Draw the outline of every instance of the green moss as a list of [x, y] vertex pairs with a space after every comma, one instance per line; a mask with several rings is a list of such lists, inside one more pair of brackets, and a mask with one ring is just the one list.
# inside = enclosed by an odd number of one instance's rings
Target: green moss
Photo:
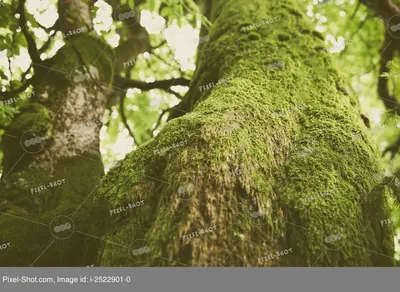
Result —
[[[140, 198], [148, 203], [146, 208], [138, 209], [134, 214], [117, 218], [106, 238], [129, 245], [134, 239], [143, 238], [149, 241], [155, 256], [143, 264], [132, 262], [125, 249], [111, 244], [107, 246], [102, 258], [102, 265], [128, 266], [133, 265], [186, 265], [203, 266], [213, 261], [222, 261], [225, 266], [257, 266], [259, 257], [290, 248], [294, 253], [264, 264], [274, 266], [341, 266], [392, 265], [390, 258], [372, 256], [368, 249], [387, 255], [393, 251], [392, 231], [379, 228], [378, 218], [390, 215], [387, 207], [388, 191], [383, 188], [376, 188], [375, 174], [380, 172], [377, 153], [351, 98], [338, 89], [339, 76], [332, 67], [325, 51], [314, 49], [323, 46], [323, 40], [310, 34], [299, 37], [292, 45], [282, 46], [281, 41], [292, 39], [287, 32], [304, 27], [313, 28], [308, 20], [298, 15], [295, 1], [282, 1], [276, 10], [283, 22], [272, 30], [259, 30], [261, 38], [256, 42], [249, 42], [245, 34], [236, 34], [242, 22], [254, 23], [254, 13], [235, 0], [213, 26], [213, 35], [218, 36], [211, 50], [200, 52], [197, 70], [189, 94], [190, 113], [169, 122], [157, 137], [126, 157], [122, 164], [109, 172], [102, 183], [99, 196], [107, 196], [111, 206], [117, 207]], [[251, 7], [256, 8], [258, 17], [267, 17], [274, 5], [262, 0], [251, 0]], [[209, 226], [218, 226], [218, 232], [183, 241], [181, 236]], [[336, 232], [343, 235], [343, 246], [329, 250], [324, 239]], [[220, 84], [207, 91], [199, 92], [199, 86], [233, 77], [229, 84]], [[260, 223], [251, 215], [258, 211], [266, 212]], [[183, 147], [171, 147], [182, 141], [188, 141]], [[333, 192], [329, 197], [320, 194], [328, 191]], [[188, 190], [186, 194], [182, 190], [185, 186]]]
[[313, 29], [312, 33], [314, 36], [322, 40], [325, 40], [324, 36], [319, 32], [314, 30]]
[[249, 40], [259, 40], [261, 39], [261, 35], [259, 33], [255, 32], [250, 32], [248, 35]]
[[292, 38], [291, 37], [289, 34], [281, 32], [281, 33], [278, 34], [278, 37], [279, 41], [286, 42], [284, 41], [288, 41]]
[[[32, 129], [37, 130], [41, 132], [46, 131], [47, 127], [48, 127], [51, 120], [52, 114], [46, 107], [38, 103], [30, 103], [23, 106], [20, 110], [21, 114], [17, 115], [14, 119], [10, 127], [15, 130], [19, 132], [23, 132]], [[51, 129], [51, 126], [48, 128]]]

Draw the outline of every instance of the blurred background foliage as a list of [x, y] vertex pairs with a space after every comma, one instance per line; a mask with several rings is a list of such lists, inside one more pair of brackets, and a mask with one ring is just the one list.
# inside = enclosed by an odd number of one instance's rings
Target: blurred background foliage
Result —
[[[385, 23], [370, 10], [356, 0], [302, 0], [306, 6], [308, 16], [315, 24], [316, 29], [326, 37], [326, 48], [332, 57], [335, 66], [347, 82], [346, 90], [358, 97], [362, 113], [369, 118], [371, 133], [381, 154], [382, 168], [387, 176], [395, 174], [400, 165], [400, 155], [384, 151], [400, 138], [400, 120], [398, 116], [387, 112], [377, 93], [377, 82], [379, 74], [380, 50], [384, 41]], [[208, 25], [208, 21], [200, 14], [200, 10], [193, 0], [149, 0], [140, 5], [141, 15], [141, 23], [149, 33], [152, 49], [140, 55], [128, 65], [123, 74], [129, 78], [148, 82], [181, 77], [190, 79], [195, 69], [196, 39], [202, 23]], [[106, 171], [116, 162], [158, 133], [166, 123], [169, 109], [179, 103], [179, 96], [157, 89], [146, 92], [135, 89], [128, 89], [123, 103], [126, 121], [120, 111], [121, 104], [113, 105], [106, 111], [100, 135], [101, 139], [101, 151]], [[0, 92], [9, 91], [19, 87], [34, 74], [31, 70], [31, 62], [27, 49], [27, 45], [19, 26], [20, 15], [16, 11], [18, 0], [0, 0]], [[43, 60], [50, 58], [64, 45], [63, 34], [52, 29], [58, 18], [56, 0], [27, 0], [27, 24], [34, 35]], [[112, 20], [112, 9], [104, 0], [94, 1], [92, 8], [94, 27], [99, 36], [115, 48], [124, 38], [124, 27], [120, 22]], [[22, 99], [11, 103], [0, 105], [0, 125], [8, 125], [26, 99]], [[397, 85], [400, 80], [400, 64], [397, 56], [390, 65], [393, 70], [387, 76], [392, 92], [396, 95], [400, 95], [400, 89]], [[393, 218], [396, 228], [396, 259], [400, 261], [400, 229], [399, 210], [394, 206]], [[189, 88], [177, 85], [172, 89], [182, 97]], [[29, 94], [33, 89], [28, 87], [23, 94]], [[134, 6], [133, 0], [122, 1]], [[4, 131], [0, 130], [0, 142]], [[3, 153], [0, 148], [0, 160]]]

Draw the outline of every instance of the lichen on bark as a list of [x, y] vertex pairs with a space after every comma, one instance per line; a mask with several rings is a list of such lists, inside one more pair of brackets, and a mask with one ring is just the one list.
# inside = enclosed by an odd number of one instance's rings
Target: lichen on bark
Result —
[[[0, 259], [2, 266], [81, 266], [97, 264], [97, 258], [102, 242], [98, 239], [104, 231], [104, 225], [99, 216], [105, 212], [103, 200], [92, 201], [97, 189], [97, 185], [104, 173], [99, 150], [99, 139], [100, 123], [87, 123], [102, 117], [106, 103], [105, 91], [112, 82], [115, 54], [109, 46], [91, 33], [66, 40], [65, 46], [60, 49], [51, 61], [51, 66], [42, 76], [42, 81], [34, 89], [37, 93], [15, 118], [3, 140], [5, 158], [3, 164], [4, 173], [0, 187], [2, 202], [0, 206], [0, 224], [3, 228], [0, 239], [9, 242], [13, 245]], [[68, 239], [64, 240], [55, 237], [52, 231], [51, 221], [59, 215], [71, 217], [76, 229]], [[21, 137], [25, 131], [38, 130], [42, 135], [43, 149], [36, 153], [29, 153], [24, 151]], [[78, 67], [80, 74], [92, 73], [87, 84], [74, 82], [73, 70]], [[42, 186], [62, 179], [62, 184], [39, 191], [35, 190]]]

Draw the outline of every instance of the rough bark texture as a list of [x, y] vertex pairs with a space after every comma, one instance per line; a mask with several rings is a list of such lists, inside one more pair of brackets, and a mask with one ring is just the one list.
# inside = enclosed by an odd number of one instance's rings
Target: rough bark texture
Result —
[[[294, 0], [277, 1], [249, 0], [244, 6], [242, 0], [219, 1], [212, 8], [211, 41], [205, 42], [201, 48], [197, 70], [189, 92], [183, 105], [189, 113], [169, 122], [156, 138], [129, 155], [120, 165], [110, 171], [103, 181], [99, 197], [107, 197], [112, 208], [126, 207], [131, 203], [143, 200], [145, 205], [112, 215], [108, 235], [104, 238], [112, 242], [106, 245], [101, 261], [103, 266], [178, 266], [182, 265], [197, 266], [215, 265], [234, 266], [389, 266], [393, 264], [393, 239], [390, 227], [381, 225], [380, 220], [390, 217], [387, 206], [388, 192], [384, 187], [375, 187], [379, 173], [378, 154], [359, 115], [356, 99], [346, 94], [325, 50], [323, 39], [304, 16]], [[260, 262], [259, 258], [285, 250], [292, 250], [287, 255]], [[215, 226], [215, 231], [201, 234], [199, 230]], [[132, 254], [135, 249], [146, 246], [142, 255]], [[255, 23], [261, 24], [256, 30], [245, 28]], [[275, 17], [279, 20], [262, 25], [263, 20], [268, 20]], [[195, 238], [181, 237], [197, 231]], [[340, 240], [332, 241], [332, 236], [339, 235]]]
[[[11, 248], [1, 253], [0, 262], [1, 266], [76, 266], [95, 264], [102, 241], [86, 235], [101, 236], [105, 223], [99, 220], [104, 211], [105, 204], [98, 201], [93, 204], [93, 198], [97, 190], [96, 186], [104, 173], [99, 150], [99, 133], [101, 125], [99, 120], [103, 115], [106, 104], [104, 89], [113, 81], [114, 54], [108, 45], [98, 40], [91, 32], [66, 38], [66, 45], [60, 49], [41, 78], [40, 84], [35, 88], [35, 97], [14, 119], [3, 139], [4, 155], [2, 180], [0, 186], [1, 205], [0, 210], [1, 242], [11, 242]], [[71, 30], [83, 27], [82, 22], [72, 20], [74, 15], [81, 20], [89, 14], [84, 8], [88, 8], [84, 1], [74, 1], [75, 4], [79, 2], [78, 11], [69, 6], [69, 20], [64, 19], [61, 12], [61, 22], [65, 24], [65, 29]], [[71, 217], [75, 230], [68, 239], [60, 239], [55, 236], [54, 223], [65, 224], [69, 220], [51, 221], [59, 215]], [[60, 184], [49, 188], [50, 183], [61, 180]], [[47, 186], [45, 190], [38, 190], [41, 185]], [[24, 144], [28, 140], [35, 145]]]

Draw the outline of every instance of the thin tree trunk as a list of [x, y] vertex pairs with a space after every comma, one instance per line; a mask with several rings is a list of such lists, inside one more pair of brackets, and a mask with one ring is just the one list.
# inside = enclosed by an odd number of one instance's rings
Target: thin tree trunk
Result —
[[[85, 1], [74, 1], [71, 7], [60, 7], [60, 19], [67, 44], [61, 48], [53, 59], [49, 68], [44, 68], [40, 84], [35, 87], [35, 96], [31, 101], [15, 118], [3, 138], [4, 153], [3, 174], [0, 186], [1, 204], [0, 208], [1, 242], [10, 242], [11, 247], [0, 255], [1, 266], [78, 266], [95, 264], [102, 241], [94, 237], [101, 237], [104, 230], [104, 223], [99, 216], [103, 216], [105, 204], [100, 201], [93, 203], [93, 199], [97, 192], [97, 187], [104, 172], [99, 150], [99, 133], [103, 114], [106, 104], [106, 87], [113, 81], [114, 54], [108, 45], [97, 39], [90, 30], [91, 24], [87, 5]], [[77, 35], [68, 36], [69, 31], [78, 31], [84, 31]], [[73, 23], [65, 20], [73, 16], [77, 17]], [[72, 4], [64, 1], [60, 5]]]

